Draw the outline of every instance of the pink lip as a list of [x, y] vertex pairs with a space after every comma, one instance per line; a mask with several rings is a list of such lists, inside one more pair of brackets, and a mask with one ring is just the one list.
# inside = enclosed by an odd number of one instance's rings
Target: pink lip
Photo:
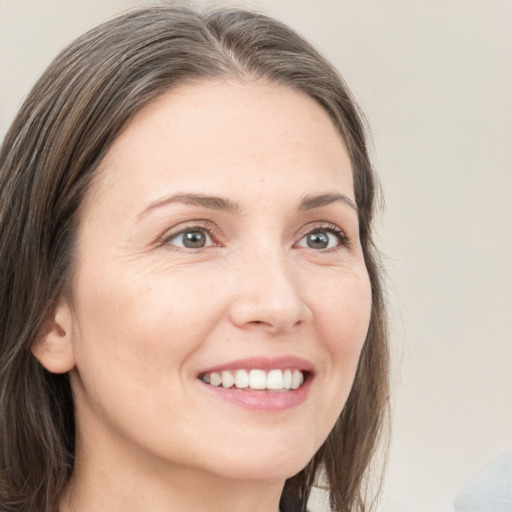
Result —
[[308, 360], [291, 356], [272, 358], [261, 357], [238, 360], [204, 369], [198, 375], [225, 370], [246, 369], [261, 369], [267, 371], [274, 369], [298, 369], [307, 373], [305, 381], [299, 389], [282, 392], [276, 392], [261, 390], [253, 390], [230, 388], [228, 389], [207, 384], [197, 378], [198, 382], [206, 391], [223, 400], [247, 409], [265, 411], [280, 411], [292, 408], [304, 402], [308, 396], [314, 376], [314, 367]]
[[231, 388], [227, 389], [210, 385], [198, 380], [205, 390], [224, 400], [248, 409], [267, 411], [279, 411], [291, 408], [302, 403], [307, 399], [313, 378], [309, 377], [299, 389], [282, 392], [258, 391], [249, 391], [241, 389]]
[[274, 369], [297, 369], [308, 372], [313, 373], [314, 369], [313, 365], [307, 360], [293, 356], [286, 356], [282, 357], [273, 358], [263, 357], [257, 357], [237, 360], [226, 363], [213, 366], [200, 371], [197, 375], [214, 372], [219, 372], [223, 370], [229, 370], [244, 369], [248, 370], [253, 369], [261, 369], [267, 371]]

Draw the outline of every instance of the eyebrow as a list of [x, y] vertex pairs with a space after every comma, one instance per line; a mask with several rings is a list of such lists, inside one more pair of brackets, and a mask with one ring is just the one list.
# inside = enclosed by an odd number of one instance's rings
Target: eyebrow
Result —
[[180, 203], [201, 206], [213, 210], [218, 210], [232, 212], [240, 212], [242, 209], [239, 203], [226, 198], [219, 197], [200, 194], [185, 193], [177, 194], [156, 201], [151, 204], [143, 211], [139, 215], [139, 220], [153, 210], [173, 203]]
[[[191, 193], [180, 193], [156, 201], [152, 203], [138, 215], [139, 221], [151, 211], [160, 207], [175, 203], [180, 203], [201, 206], [213, 210], [239, 213], [243, 210], [238, 202], [222, 197]], [[307, 211], [337, 202], [342, 202], [357, 212], [357, 207], [353, 200], [343, 194], [335, 193], [327, 193], [314, 196], [306, 196], [299, 202], [298, 211]]]
[[324, 206], [331, 204], [335, 202], [341, 202], [347, 205], [351, 208], [357, 212], [358, 210], [357, 206], [353, 200], [343, 194], [335, 193], [329, 193], [313, 196], [307, 196], [303, 198], [299, 205], [298, 211], [305, 211]]

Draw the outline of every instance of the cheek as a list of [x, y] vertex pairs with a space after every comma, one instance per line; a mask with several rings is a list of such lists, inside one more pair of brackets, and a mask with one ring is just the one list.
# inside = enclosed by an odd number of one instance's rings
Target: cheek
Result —
[[367, 334], [371, 312], [371, 289], [366, 269], [362, 267], [354, 270], [337, 269], [327, 280], [316, 282], [316, 300], [312, 301], [315, 305], [314, 313], [315, 323], [314, 328], [322, 356], [320, 361], [316, 389], [318, 393], [315, 408], [316, 421], [311, 426], [311, 438], [317, 440], [317, 448], [324, 442], [339, 416], [346, 402], [353, 384], [362, 348]]
[[320, 319], [318, 326], [323, 332], [323, 336], [333, 357], [342, 359], [338, 362], [353, 366], [353, 359], [358, 357], [367, 334], [371, 313], [371, 288], [368, 276], [365, 269], [358, 272], [344, 275], [330, 285], [323, 301], [319, 301], [320, 307], [317, 311], [317, 315]]
[[[130, 274], [126, 271], [124, 279], [113, 271], [93, 279], [89, 272], [76, 276], [76, 336], [74, 340], [76, 367], [74, 389], [78, 412], [81, 416], [81, 424], [91, 429], [99, 417], [124, 436], [131, 438], [140, 436], [143, 431], [154, 432], [154, 419], [162, 415], [162, 410], [175, 415], [187, 401], [189, 390], [186, 380], [191, 378], [190, 361], [208, 335], [215, 317], [215, 303], [206, 308], [206, 293], [199, 293], [189, 286], [186, 279], [175, 282], [161, 275], [152, 281], [144, 271]], [[209, 315], [201, 314], [205, 309]]]
[[341, 412], [349, 395], [357, 369], [362, 348], [366, 339], [371, 313], [371, 287], [365, 267], [357, 272], [340, 273], [337, 279], [332, 279], [324, 294], [324, 298], [316, 312], [318, 321], [319, 337], [324, 342], [324, 356], [321, 375], [320, 387], [325, 395], [325, 399], [319, 409], [319, 415], [325, 419], [326, 430], [321, 433], [326, 436]]
[[75, 281], [76, 335], [75, 344], [75, 355], [79, 372], [96, 387], [103, 381], [122, 382], [134, 393], [141, 393], [149, 387], [157, 385], [157, 376], [170, 380], [181, 378], [188, 356], [196, 350], [212, 327], [214, 303], [207, 308], [207, 293], [189, 286], [185, 275], [178, 282], [165, 275], [148, 276], [144, 270], [139, 272], [117, 269], [96, 276], [84, 268]]

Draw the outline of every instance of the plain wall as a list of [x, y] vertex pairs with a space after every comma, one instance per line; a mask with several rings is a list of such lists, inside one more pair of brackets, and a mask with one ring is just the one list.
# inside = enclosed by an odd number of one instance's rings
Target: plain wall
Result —
[[[386, 484], [380, 512], [449, 512], [458, 489], [483, 465], [512, 447], [512, 22], [511, 0], [319, 0], [267, 0], [248, 4], [283, 18], [306, 35], [340, 69], [367, 114], [373, 132], [375, 164], [381, 176], [387, 205], [380, 227], [380, 241], [389, 275], [394, 365], [393, 386], [393, 433]], [[0, 134], [2, 138], [29, 88], [59, 50], [86, 29], [139, 2], [116, 0], [0, 0]], [[321, 497], [311, 506], [313, 511], [325, 510]]]

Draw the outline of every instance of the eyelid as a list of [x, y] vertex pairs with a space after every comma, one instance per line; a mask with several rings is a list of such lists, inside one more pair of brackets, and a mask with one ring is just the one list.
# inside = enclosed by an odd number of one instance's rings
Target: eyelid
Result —
[[321, 230], [326, 231], [332, 233], [338, 237], [340, 243], [336, 247], [328, 249], [323, 249], [322, 252], [328, 252], [337, 250], [343, 247], [346, 248], [350, 248], [350, 240], [346, 233], [343, 229], [336, 225], [329, 222], [314, 222], [303, 227], [300, 231], [298, 235], [298, 239], [297, 243], [303, 239], [306, 236], [312, 232]]
[[[185, 248], [186, 251], [203, 250], [212, 247], [217, 247], [223, 245], [220, 241], [221, 237], [221, 231], [215, 224], [210, 221], [200, 220], [192, 220], [181, 223], [167, 231], [159, 238], [158, 245], [161, 246], [175, 247], [177, 250], [182, 248], [169, 243], [170, 240], [184, 233], [195, 229], [200, 230], [204, 230], [210, 238], [213, 244], [202, 248], [194, 249]], [[329, 249], [324, 249], [323, 252], [335, 251], [343, 247], [350, 248], [350, 241], [344, 230], [338, 226], [329, 222], [324, 222], [320, 221], [308, 224], [302, 228], [297, 235], [298, 239], [294, 246], [307, 235], [316, 230], [323, 230], [332, 233], [338, 237], [339, 241], [339, 245]]]
[[[220, 241], [220, 229], [214, 224], [208, 221], [200, 220], [192, 220], [180, 224], [167, 231], [160, 237], [158, 245], [172, 247], [189, 251], [198, 251], [221, 245]], [[196, 249], [182, 248], [169, 243], [169, 241], [188, 231], [192, 231], [197, 230], [205, 231], [213, 243], [212, 245], [211, 245]]]

